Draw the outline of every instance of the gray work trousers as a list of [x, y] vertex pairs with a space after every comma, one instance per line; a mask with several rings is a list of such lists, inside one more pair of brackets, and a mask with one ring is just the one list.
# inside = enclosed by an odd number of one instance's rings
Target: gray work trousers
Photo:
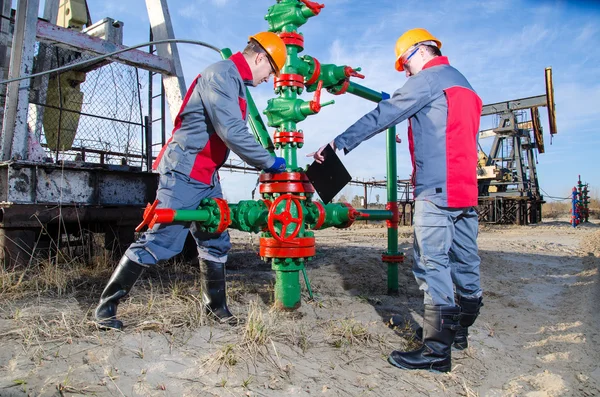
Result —
[[440, 207], [429, 201], [420, 200], [415, 202], [413, 255], [414, 259], [413, 272], [420, 289], [424, 291], [424, 304], [429, 305], [455, 306], [454, 289], [458, 295], [468, 298], [479, 298], [482, 294], [479, 270], [480, 260], [477, 243], [478, 227], [478, 215], [473, 207], [461, 208]]
[[[171, 258], [181, 252], [189, 232], [194, 238], [198, 246], [199, 257], [204, 259], [222, 263], [226, 262], [227, 254], [231, 247], [229, 234], [227, 230], [219, 234], [212, 234], [199, 231], [195, 222], [175, 222], [168, 224], [156, 224], [153, 228], [146, 231], [137, 241], [130, 245], [125, 254], [130, 260], [145, 266], [151, 266]], [[217, 180], [213, 186], [207, 185], [178, 172], [168, 172], [160, 175], [159, 184], [156, 197], [159, 201], [157, 208], [168, 208], [176, 210], [190, 210], [198, 208], [202, 199], [209, 198], [223, 198], [220, 184]]]

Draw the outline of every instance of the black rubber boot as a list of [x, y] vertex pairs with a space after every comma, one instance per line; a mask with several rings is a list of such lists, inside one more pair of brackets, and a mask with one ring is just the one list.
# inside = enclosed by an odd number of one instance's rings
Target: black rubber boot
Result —
[[122, 322], [116, 318], [117, 307], [121, 299], [127, 295], [145, 268], [137, 263], [123, 256], [113, 273], [104, 290], [101, 295], [100, 302], [95, 311], [95, 317], [97, 322], [101, 329], [114, 329], [121, 330], [123, 326]]
[[[453, 345], [451, 346], [456, 350], [465, 350], [468, 346], [468, 327], [472, 325], [479, 314], [479, 309], [483, 305], [481, 297], [472, 299], [458, 296], [457, 298], [457, 302], [461, 308], [461, 317], [460, 326], [456, 333]], [[422, 341], [423, 335], [423, 328], [420, 327], [415, 330], [415, 339]]]
[[480, 308], [483, 305], [481, 297], [477, 298], [466, 298], [459, 296], [457, 298], [457, 303], [461, 308], [461, 314], [460, 327], [456, 334], [453, 346], [456, 350], [463, 350], [468, 348], [468, 327], [474, 324], [475, 321], [479, 314]]
[[207, 313], [212, 315], [221, 321], [230, 323], [235, 322], [235, 318], [228, 308], [226, 300], [226, 289], [225, 264], [207, 260], [200, 258], [200, 268], [202, 276], [202, 289], [203, 301]]
[[387, 360], [393, 365], [402, 369], [422, 369], [440, 372], [449, 372], [451, 369], [451, 347], [454, 340], [455, 334], [459, 326], [460, 314], [460, 307], [456, 306], [439, 306], [425, 305], [423, 332], [424, 330], [423, 344], [420, 348], [414, 351], [407, 352], [393, 351]]

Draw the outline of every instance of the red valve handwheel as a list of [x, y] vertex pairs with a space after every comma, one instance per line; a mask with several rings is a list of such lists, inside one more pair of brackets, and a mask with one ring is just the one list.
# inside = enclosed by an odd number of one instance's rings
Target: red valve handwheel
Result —
[[[299, 200], [305, 200], [305, 197], [299, 196], [295, 196], [291, 194], [287, 194], [278, 197], [272, 204], [270, 208], [267, 222], [270, 233], [275, 239], [281, 242], [287, 242], [295, 238], [298, 234], [302, 225], [302, 214], [303, 216], [302, 207]], [[279, 204], [284, 200], [286, 201], [285, 210], [280, 213], [275, 213]], [[298, 218], [293, 218], [291, 212], [291, 205], [293, 202], [296, 207], [298, 214]], [[285, 234], [288, 226], [293, 223], [297, 225], [291, 234], [287, 236]], [[275, 221], [279, 221], [282, 225], [281, 234], [277, 234], [274, 225]]]

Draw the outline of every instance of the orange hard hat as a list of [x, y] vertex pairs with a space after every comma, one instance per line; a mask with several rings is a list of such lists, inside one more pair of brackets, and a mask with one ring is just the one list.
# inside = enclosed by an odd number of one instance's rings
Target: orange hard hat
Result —
[[438, 48], [442, 48], [442, 43], [430, 33], [426, 30], [421, 28], [415, 28], [407, 31], [399, 37], [396, 43], [395, 48], [396, 59], [395, 68], [399, 71], [403, 71], [404, 69], [403, 65], [400, 59], [403, 54], [416, 44], [429, 41], [432, 41], [436, 43]]
[[286, 46], [283, 40], [275, 33], [266, 31], [268, 32], [260, 32], [248, 38], [255, 40], [266, 52], [275, 70], [275, 74], [278, 75], [285, 64], [287, 56]]

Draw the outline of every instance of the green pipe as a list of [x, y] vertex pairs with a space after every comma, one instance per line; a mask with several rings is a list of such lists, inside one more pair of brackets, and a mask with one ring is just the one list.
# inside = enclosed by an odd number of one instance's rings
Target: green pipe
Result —
[[[388, 203], [393, 203], [397, 206], [397, 167], [396, 130], [395, 126], [388, 129], [386, 138], [387, 150], [387, 195]], [[398, 263], [388, 263], [388, 294], [398, 294]], [[397, 227], [388, 227], [388, 250], [387, 255], [398, 255], [398, 231]]]
[[[247, 87], [246, 89], [246, 94], [248, 117], [248, 121], [256, 140], [268, 151], [273, 155], [275, 148], [257, 107]], [[223, 48], [220, 53], [223, 59], [229, 59], [233, 52], [228, 48]]]
[[176, 210], [175, 215], [173, 219], [175, 221], [186, 222], [190, 221], [205, 222], [213, 219], [213, 217], [210, 210], [204, 209], [198, 209], [194, 210]]
[[275, 272], [276, 278], [274, 289], [275, 301], [275, 306], [279, 309], [289, 311], [297, 309], [301, 304], [301, 288], [299, 278], [299, 273], [304, 270], [303, 260], [288, 258], [272, 258], [272, 268]]
[[231, 218], [231, 224], [228, 228], [249, 232], [259, 233], [267, 224], [269, 210], [264, 202], [260, 201], [241, 201], [236, 204], [229, 203]]
[[373, 102], [380, 102], [383, 98], [382, 93], [371, 89], [353, 82], [350, 82], [347, 92]]
[[356, 217], [356, 220], [391, 220], [393, 216], [393, 212], [388, 210], [379, 210], [361, 209], [357, 209], [361, 214]]

